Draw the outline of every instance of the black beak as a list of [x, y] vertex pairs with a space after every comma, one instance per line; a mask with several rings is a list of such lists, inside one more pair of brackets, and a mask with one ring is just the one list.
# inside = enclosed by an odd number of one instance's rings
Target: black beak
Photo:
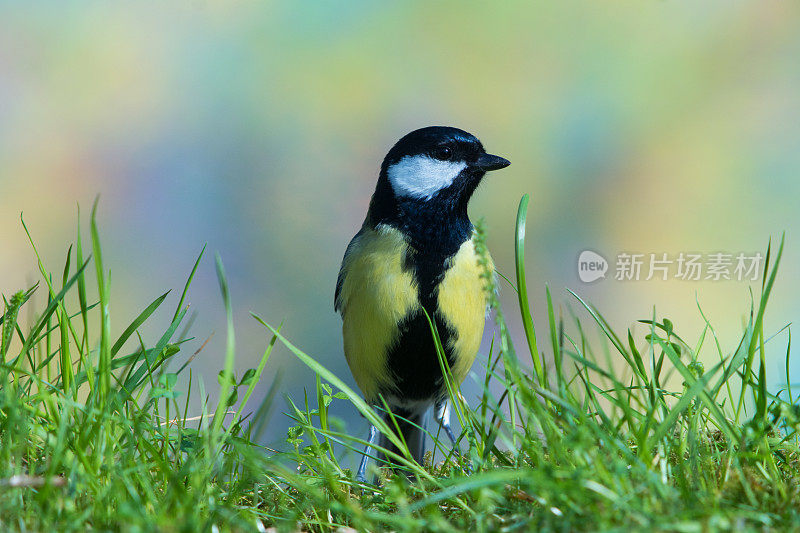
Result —
[[471, 166], [482, 171], [491, 171], [504, 168], [510, 165], [510, 163], [507, 159], [491, 154], [483, 153], [478, 158]]

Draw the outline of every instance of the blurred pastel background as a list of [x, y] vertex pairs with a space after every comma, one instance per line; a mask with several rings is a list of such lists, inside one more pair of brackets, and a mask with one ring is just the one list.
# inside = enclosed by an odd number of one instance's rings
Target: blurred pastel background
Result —
[[[758, 252], [786, 231], [786, 251], [766, 322], [770, 333], [800, 318], [800, 95], [800, 4], [788, 2], [566, 2], [424, 3], [326, 2], [299, 8], [296, 3], [191, 1], [171, 5], [94, 2], [70, 6], [30, 3], [0, 6], [0, 291], [7, 296], [37, 279], [36, 261], [18, 219], [23, 214], [48, 267], [59, 272], [75, 231], [77, 204], [82, 207], [84, 229], [93, 199], [100, 194], [99, 219], [106, 264], [112, 271], [112, 330], [118, 334], [158, 293], [174, 288], [150, 333], [165, 329], [183, 283], [204, 242], [225, 261], [235, 311], [238, 371], [254, 366], [267, 341], [266, 331], [249, 316], [250, 311], [277, 325], [297, 345], [353, 384], [341, 353], [340, 322], [331, 305], [342, 250], [361, 223], [383, 155], [402, 134], [428, 124], [454, 125], [475, 133], [489, 150], [511, 159], [512, 167], [489, 177], [471, 203], [472, 218], [486, 217], [494, 260], [502, 272], [512, 276], [514, 212], [522, 193], [531, 193], [527, 246], [528, 279], [536, 323], [545, 337], [544, 288], [548, 283], [560, 308], [578, 308], [567, 287], [594, 303], [621, 332], [654, 312], [669, 317], [692, 344], [703, 327], [696, 301], [715, 325], [724, 351], [733, 350], [750, 306], [750, 289], [758, 296], [761, 282], [617, 281], [612, 275], [588, 285], [577, 279], [577, 256], [588, 248], [613, 261], [617, 253]], [[185, 358], [216, 333], [191, 365], [213, 393], [224, 352], [224, 315], [211, 254], [206, 255], [188, 298], [196, 317]], [[274, 353], [259, 393], [262, 397], [280, 372], [279, 392], [299, 397], [314, 378], [285, 348]], [[786, 332], [768, 346], [771, 381], [780, 388]], [[524, 346], [512, 291], [501, 292], [517, 344]], [[280, 395], [266, 441], [280, 441], [286, 424]], [[360, 431], [364, 423], [346, 408], [338, 413]], [[790, 370], [800, 381], [800, 360]]]

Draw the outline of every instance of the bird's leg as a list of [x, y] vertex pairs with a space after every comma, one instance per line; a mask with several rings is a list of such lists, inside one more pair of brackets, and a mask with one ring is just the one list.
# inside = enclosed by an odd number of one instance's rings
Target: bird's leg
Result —
[[458, 444], [450, 424], [450, 404], [448, 400], [444, 400], [435, 404], [435, 416], [438, 423], [445, 432], [452, 443], [454, 447]]
[[467, 472], [471, 472], [471, 466], [468, 461], [463, 455], [457, 445], [457, 441], [450, 425], [450, 402], [447, 400], [443, 400], [435, 405], [435, 413], [436, 419], [441, 428], [443, 429], [452, 443], [454, 448], [454, 452], [457, 457], [464, 457], [464, 467]]
[[377, 427], [370, 423], [369, 435], [367, 443], [364, 450], [362, 459], [357, 472], [356, 479], [359, 483], [366, 483], [366, 472], [369, 455], [368, 453], [375, 443], [378, 435], [378, 431]]

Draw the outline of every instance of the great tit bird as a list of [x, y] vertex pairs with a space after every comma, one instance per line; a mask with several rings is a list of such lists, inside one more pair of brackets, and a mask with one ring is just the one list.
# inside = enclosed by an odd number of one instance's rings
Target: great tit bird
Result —
[[[467, 214], [467, 204], [486, 172], [508, 167], [510, 161], [485, 151], [480, 141], [470, 133], [453, 127], [434, 126], [415, 130], [400, 139], [385, 156], [364, 223], [347, 247], [339, 272], [335, 295], [335, 308], [343, 318], [344, 354], [356, 382], [368, 403], [381, 408], [383, 399], [390, 408], [413, 458], [421, 463], [424, 452], [424, 418], [429, 407], [434, 406], [436, 419], [452, 442], [456, 442], [449, 423], [447, 391], [427, 315], [434, 321], [453, 377], [459, 384], [465, 379], [481, 343], [487, 308], [485, 281], [473, 239], [474, 228]], [[366, 449], [356, 477], [364, 482], [368, 456]], [[379, 431], [371, 425], [367, 449], [374, 444]], [[391, 450], [395, 449], [383, 435], [378, 446]]]

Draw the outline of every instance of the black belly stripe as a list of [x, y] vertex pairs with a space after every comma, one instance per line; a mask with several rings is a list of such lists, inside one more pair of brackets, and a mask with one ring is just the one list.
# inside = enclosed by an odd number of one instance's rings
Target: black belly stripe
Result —
[[[399, 341], [388, 353], [388, 364], [395, 377], [394, 383], [396, 389], [384, 392], [408, 401], [440, 399], [447, 393], [428, 320], [422, 311], [417, 311], [407, 316], [401, 323]], [[436, 313], [436, 326], [451, 369], [455, 362], [451, 347], [457, 333]]]
[[[395, 378], [393, 382], [396, 388], [390, 393], [401, 399], [410, 401], [439, 399], [446, 395], [446, 389], [428, 318], [419, 310], [408, 315], [399, 325], [400, 332], [398, 341], [387, 354], [388, 365]], [[430, 317], [435, 319], [436, 327], [450, 368], [456, 363], [452, 348], [458, 334], [443, 318], [438, 311], [438, 286], [452, 262], [452, 258], [458, 248], [440, 253], [423, 255], [409, 248], [404, 259], [404, 268], [411, 270], [417, 283], [419, 301]]]
[[[435, 202], [410, 202], [403, 206], [403, 216], [395, 219], [390, 217], [380, 221], [398, 228], [410, 241], [403, 260], [403, 270], [411, 271], [417, 285], [419, 302], [435, 321], [448, 363], [452, 369], [456, 361], [452, 348], [458, 334], [443, 318], [438, 309], [438, 286], [447, 271], [452, 265], [452, 260], [462, 244], [471, 238], [473, 227], [466, 214], [455, 215], [452, 211], [440, 212], [442, 206]], [[398, 342], [387, 352], [387, 364], [394, 377], [392, 390], [380, 391], [385, 395], [390, 394], [406, 401], [441, 399], [447, 394], [429, 323], [424, 313], [416, 311], [404, 318], [398, 326], [400, 331]]]

